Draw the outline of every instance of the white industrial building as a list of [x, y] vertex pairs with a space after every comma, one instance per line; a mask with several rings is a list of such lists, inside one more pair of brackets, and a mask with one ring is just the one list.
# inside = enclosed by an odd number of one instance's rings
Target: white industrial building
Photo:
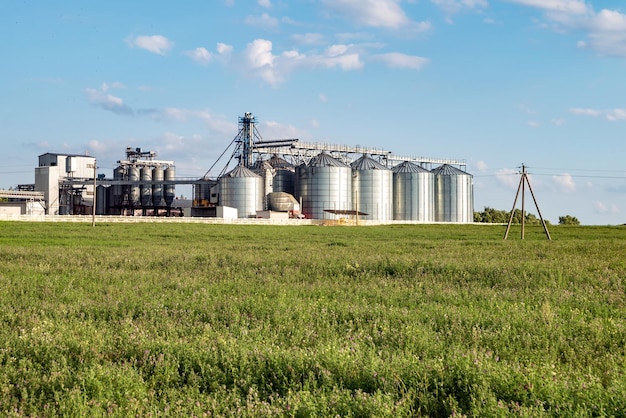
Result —
[[96, 163], [96, 158], [91, 156], [72, 154], [47, 153], [39, 156], [39, 163], [35, 170], [35, 191], [43, 192], [46, 204], [46, 214], [52, 215], [75, 214], [89, 214], [93, 205], [94, 187], [86, 181], [94, 179], [94, 167]]

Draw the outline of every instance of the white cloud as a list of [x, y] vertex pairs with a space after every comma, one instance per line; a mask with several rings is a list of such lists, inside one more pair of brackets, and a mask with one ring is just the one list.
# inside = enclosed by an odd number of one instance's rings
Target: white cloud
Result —
[[429, 59], [423, 57], [408, 55], [400, 53], [388, 53], [384, 54], [380, 54], [373, 57], [386, 63], [389, 67], [393, 68], [408, 69], [419, 70], [429, 62]]
[[589, 9], [584, 0], [505, 0], [509, 2], [539, 8], [547, 11], [580, 14], [588, 13]]
[[616, 214], [620, 213], [620, 210], [618, 206], [614, 204], [610, 204], [610, 205], [600, 201], [592, 201], [594, 208], [597, 213], [605, 214], [607, 213]]
[[279, 21], [275, 18], [266, 13], [261, 14], [263, 15], [257, 16], [247, 16], [243, 22], [249, 25], [259, 27], [267, 30], [276, 29], [279, 25]]
[[537, 121], [532, 120], [527, 122], [527, 125], [532, 128], [538, 128], [540, 127], [540, 123]]
[[124, 103], [123, 99], [120, 98], [107, 93], [108, 87], [105, 82], [100, 90], [91, 88], [84, 89], [83, 92], [88, 102], [95, 106], [117, 114], [130, 115], [135, 113], [132, 108]]
[[430, 24], [426, 22], [414, 22], [408, 17], [400, 6], [398, 0], [322, 0], [323, 4], [330, 9], [359, 25], [381, 28], [396, 29], [409, 27], [414, 30], [419, 31], [424, 31], [430, 29]]
[[596, 117], [602, 117], [609, 121], [619, 121], [626, 120], [626, 109], [618, 108], [606, 110], [593, 109], [587, 108], [573, 108], [569, 110], [572, 114], [585, 116]]
[[560, 175], [552, 176], [552, 179], [558, 191], [566, 193], [572, 193], [576, 191], [576, 185], [571, 175], [566, 173]]
[[273, 45], [271, 41], [263, 39], [257, 39], [248, 44], [242, 55], [244, 64], [243, 68], [260, 78], [265, 82], [273, 86], [281, 84], [291, 72], [298, 68], [339, 68], [345, 71], [357, 70], [363, 67], [363, 63], [360, 58], [359, 52], [355, 46], [339, 44], [330, 46], [322, 53], [303, 54], [295, 50], [288, 50], [278, 54], [273, 54]]
[[432, 0], [430, 1], [439, 7], [443, 10], [448, 13], [457, 13], [465, 9], [471, 9], [486, 8], [489, 6], [487, 0]]
[[606, 116], [607, 120], [611, 121], [615, 121], [626, 120], [626, 109], [614, 109], [606, 112]]
[[553, 119], [552, 122], [554, 125], [560, 127], [560, 126], [564, 126], [566, 124], [566, 120], [561, 118], [557, 119]]
[[221, 55], [228, 55], [232, 52], [233, 48], [233, 46], [222, 43], [218, 43], [217, 46], [217, 52]]
[[327, 103], [328, 99], [326, 95], [322, 93], [320, 93], [318, 97], [320, 102], [323, 103]]
[[258, 0], [258, 4], [262, 7], [267, 8], [271, 8], [272, 6], [271, 1], [269, 0]]
[[165, 55], [169, 50], [173, 48], [174, 43], [169, 40], [165, 37], [161, 35], [153, 35], [151, 36], [143, 36], [129, 37], [126, 41], [129, 46], [134, 47], [138, 47], [159, 55]]
[[594, 11], [593, 7], [583, 0], [506, 0], [510, 2], [535, 8], [545, 11], [547, 20], [552, 24], [546, 25], [558, 31], [583, 31], [588, 39], [577, 41], [577, 47], [593, 50], [603, 55], [626, 57], [626, 15], [616, 10], [603, 9], [598, 12]]
[[261, 122], [259, 128], [263, 134], [264, 138], [296, 138], [307, 141], [312, 139], [312, 135], [308, 131], [295, 127], [295, 126], [274, 121], [268, 121], [266, 122]]
[[176, 150], [182, 148], [184, 145], [184, 137], [180, 135], [170, 132], [165, 132], [163, 136], [164, 136], [165, 148], [167, 150]]
[[304, 45], [315, 45], [323, 43], [324, 39], [324, 35], [317, 33], [307, 33], [305, 34], [297, 34], [292, 36], [292, 39], [298, 43]]
[[584, 108], [572, 108], [568, 111], [573, 114], [578, 115], [582, 115], [586, 116], [597, 117], [601, 115], [602, 111], [592, 109]]
[[480, 160], [476, 162], [476, 167], [478, 170], [479, 171], [483, 172], [487, 170], [488, 168], [488, 166], [484, 161]]
[[496, 178], [498, 183], [508, 188], [514, 190], [518, 188], [519, 182], [519, 171], [512, 169], [500, 169], [496, 174]]
[[195, 61], [201, 64], [206, 65], [211, 61], [213, 57], [211, 53], [206, 48], [200, 47], [194, 50], [190, 51], [186, 51], [184, 54], [188, 56]]
[[161, 113], [161, 115], [164, 119], [180, 122], [186, 122], [194, 120], [201, 120], [209, 130], [209, 131], [223, 135], [232, 134], [237, 131], [236, 123], [230, 122], [220, 115], [215, 115], [206, 110], [196, 110], [190, 109], [169, 107], [164, 109]]

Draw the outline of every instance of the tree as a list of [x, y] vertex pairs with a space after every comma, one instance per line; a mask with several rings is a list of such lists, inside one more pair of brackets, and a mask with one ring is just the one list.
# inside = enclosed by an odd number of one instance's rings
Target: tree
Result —
[[[485, 223], [501, 223], [505, 224], [508, 223], [511, 215], [511, 211], [499, 210], [485, 206], [484, 212], [474, 212], [474, 222]], [[542, 220], [532, 213], [526, 212], [524, 220], [525, 224], [534, 225], [540, 225]], [[521, 209], [515, 209], [513, 213], [513, 218], [512, 223], [517, 224], [521, 224], [522, 217], [522, 213]], [[550, 224], [547, 220], [546, 224]]]
[[560, 216], [559, 219], [559, 224], [562, 225], [580, 225], [580, 221], [575, 217], [570, 215], [566, 215], [564, 216]]

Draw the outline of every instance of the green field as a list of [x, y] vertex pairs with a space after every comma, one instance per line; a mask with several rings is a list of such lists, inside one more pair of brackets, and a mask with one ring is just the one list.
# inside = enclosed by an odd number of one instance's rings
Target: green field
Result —
[[0, 222], [0, 416], [377, 416], [626, 416], [626, 227], [551, 227], [552, 242], [545, 239], [541, 227], [527, 227], [524, 242], [515, 226], [505, 242], [503, 225], [414, 225], [370, 227], [254, 226], [187, 224], [78, 224]]

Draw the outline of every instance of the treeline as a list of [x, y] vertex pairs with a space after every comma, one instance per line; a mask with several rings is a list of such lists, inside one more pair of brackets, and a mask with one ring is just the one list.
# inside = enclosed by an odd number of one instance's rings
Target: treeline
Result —
[[[474, 222], [483, 223], [508, 223], [511, 216], [511, 211], [499, 210], [489, 207], [485, 207], [484, 211], [480, 212], [474, 212]], [[569, 215], [559, 216], [559, 224], [564, 225], [579, 225], [580, 223], [576, 217]], [[525, 224], [541, 224], [541, 219], [534, 214], [526, 212], [524, 219]], [[512, 223], [521, 224], [522, 218], [522, 211], [519, 209], [515, 209], [513, 213]], [[546, 224], [551, 224], [547, 219]]]

